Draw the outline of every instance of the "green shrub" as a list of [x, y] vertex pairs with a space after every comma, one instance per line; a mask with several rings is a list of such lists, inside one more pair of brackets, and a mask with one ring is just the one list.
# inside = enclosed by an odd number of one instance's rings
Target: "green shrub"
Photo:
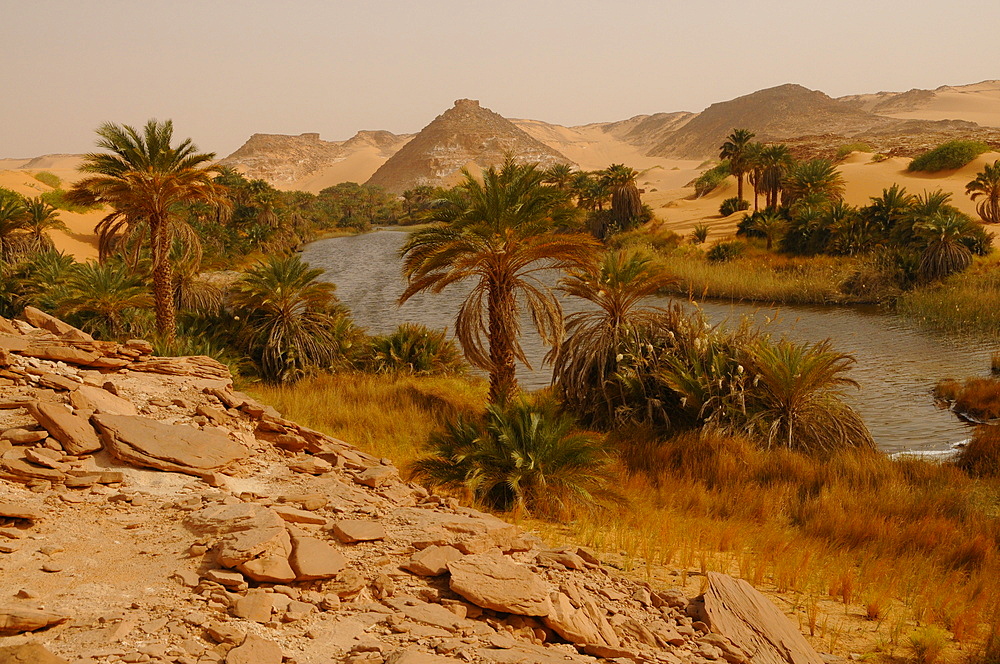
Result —
[[729, 161], [724, 161], [701, 174], [693, 182], [695, 190], [695, 197], [699, 198], [704, 196], [716, 189], [730, 174]]
[[724, 200], [720, 206], [719, 211], [721, 216], [727, 217], [738, 211], [743, 211], [749, 209], [749, 201], [736, 197], [732, 197]]
[[692, 244], [701, 244], [706, 241], [709, 232], [709, 228], [707, 224], [696, 224], [691, 235]]
[[41, 171], [32, 176], [37, 180], [55, 189], [59, 189], [62, 181], [59, 177], [52, 173], [45, 171]]
[[935, 172], [960, 168], [973, 160], [979, 155], [989, 150], [989, 146], [985, 142], [966, 140], [953, 140], [942, 144], [935, 148], [918, 156], [912, 160], [907, 169], [908, 171]]
[[835, 158], [836, 161], [843, 160], [853, 152], [860, 152], [871, 153], [875, 150], [868, 144], [863, 142], [856, 142], [852, 143], [844, 144], [838, 147]]
[[395, 373], [399, 372], [417, 375], [452, 374], [462, 372], [465, 368], [462, 354], [454, 342], [447, 338], [444, 331], [431, 329], [419, 324], [404, 323], [390, 334], [376, 337], [371, 340], [369, 357], [366, 362], [368, 368], [377, 373]]
[[733, 260], [737, 258], [743, 254], [746, 248], [746, 243], [736, 240], [722, 241], [716, 244], [708, 251], [707, 256], [708, 260], [712, 262], [725, 262]]
[[948, 638], [948, 633], [938, 627], [929, 625], [916, 629], [909, 637], [909, 643], [917, 664], [935, 664], [940, 658], [947, 644]]
[[66, 199], [66, 191], [62, 189], [55, 189], [48, 192], [44, 192], [40, 194], [39, 198], [46, 203], [58, 209], [70, 212], [79, 213], [84, 213], [98, 208], [101, 206], [82, 206], [70, 203]]

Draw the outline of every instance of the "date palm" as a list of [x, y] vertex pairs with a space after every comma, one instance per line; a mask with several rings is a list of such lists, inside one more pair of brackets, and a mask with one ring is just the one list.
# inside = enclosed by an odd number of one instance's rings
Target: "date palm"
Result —
[[584, 268], [591, 263], [596, 241], [578, 232], [558, 232], [559, 226], [575, 214], [564, 193], [543, 184], [545, 173], [533, 165], [518, 165], [509, 157], [500, 168], [489, 167], [480, 182], [466, 170], [464, 182], [431, 211], [430, 220], [446, 222], [413, 234], [402, 249], [403, 272], [409, 284], [400, 298], [400, 304], [422, 291], [439, 292], [455, 282], [470, 281], [474, 286], [460, 307], [455, 322], [455, 333], [470, 363], [490, 373], [490, 402], [505, 402], [516, 393], [515, 361], [527, 362], [519, 341], [521, 300], [526, 304], [537, 330], [546, 344], [557, 345], [563, 336], [562, 309], [550, 289], [536, 278], [539, 272], [551, 269]]
[[58, 312], [86, 330], [112, 339], [144, 335], [149, 321], [143, 319], [153, 301], [146, 285], [121, 260], [112, 260], [101, 263], [91, 261], [74, 267], [67, 281], [68, 297], [59, 305]]
[[734, 129], [720, 148], [720, 159], [729, 161], [731, 174], [737, 178], [738, 187], [737, 194], [738, 199], [743, 200], [743, 178], [750, 166], [749, 158], [751, 153], [751, 140], [756, 135], [747, 129]]
[[921, 255], [918, 272], [923, 279], [929, 281], [942, 279], [954, 273], [964, 271], [972, 262], [972, 253], [962, 240], [972, 234], [975, 223], [960, 213], [945, 211], [936, 214], [915, 224], [914, 231], [916, 237], [926, 242], [926, 246]]
[[618, 230], [628, 230], [636, 224], [642, 213], [642, 203], [636, 181], [641, 173], [623, 164], [613, 164], [603, 171], [601, 178], [611, 192], [611, 200], [612, 222]]
[[44, 201], [39, 196], [27, 201], [26, 208], [27, 219], [25, 227], [31, 234], [36, 250], [42, 250], [51, 247], [51, 241], [48, 237], [47, 233], [52, 230], [67, 230], [66, 226], [59, 217], [59, 212], [55, 207]]
[[149, 252], [153, 283], [157, 331], [170, 344], [176, 335], [176, 327], [170, 251], [173, 238], [182, 237], [193, 244], [197, 239], [178, 215], [180, 205], [194, 203], [225, 204], [224, 189], [212, 181], [217, 169], [210, 164], [215, 155], [211, 153], [200, 153], [189, 138], [172, 147], [173, 122], [149, 120], [141, 131], [131, 126], [106, 123], [99, 127], [97, 146], [110, 152], [86, 154], [79, 170], [90, 175], [78, 181], [68, 193], [69, 202], [81, 205], [108, 205], [112, 210], [96, 227], [101, 240], [102, 259], [106, 257], [118, 236], [128, 235]]
[[23, 198], [17, 195], [0, 193], [0, 261], [7, 260], [13, 252], [14, 240], [19, 231], [23, 231], [26, 227], [28, 222], [27, 209]]
[[765, 197], [765, 208], [777, 208], [785, 175], [794, 163], [791, 153], [786, 145], [782, 144], [765, 145], [761, 150], [759, 156], [761, 171], [759, 181], [761, 190]]
[[981, 201], [977, 204], [977, 212], [985, 223], [1000, 223], [1000, 159], [991, 164], [984, 165], [983, 171], [979, 172], [974, 180], [966, 184], [966, 194], [970, 196], [972, 200], [982, 197]]
[[562, 163], [557, 163], [548, 168], [545, 172], [545, 183], [553, 186], [562, 191], [570, 191], [576, 173], [570, 164]]
[[[606, 253], [599, 267], [586, 270], [574, 270], [560, 282], [560, 290], [568, 295], [583, 299], [597, 308], [572, 314], [566, 320], [567, 339], [558, 349], [549, 354], [553, 361], [553, 380], [570, 410], [583, 416], [588, 422], [609, 424], [614, 421], [616, 407], [622, 400], [620, 385], [613, 379], [627, 347], [640, 343], [648, 329], [654, 326], [663, 314], [662, 308], [641, 305], [644, 299], [657, 293], [675, 280], [648, 256], [622, 251]], [[611, 394], [617, 384], [619, 394]]]
[[830, 201], [840, 200], [843, 196], [845, 185], [843, 177], [831, 161], [824, 159], [815, 159], [799, 163], [788, 169], [782, 183], [783, 194], [782, 198], [783, 204], [791, 206], [798, 200], [814, 195], [821, 196]]

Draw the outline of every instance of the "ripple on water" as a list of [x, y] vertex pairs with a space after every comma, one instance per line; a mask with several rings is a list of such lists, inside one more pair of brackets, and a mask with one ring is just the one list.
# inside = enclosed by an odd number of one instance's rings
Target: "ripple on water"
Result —
[[[862, 308], [784, 307], [708, 302], [701, 305], [713, 323], [748, 315], [776, 336], [784, 335], [797, 342], [816, 342], [830, 337], [836, 350], [849, 353], [858, 360], [850, 374], [861, 386], [859, 390], [849, 389], [845, 398], [861, 413], [880, 446], [889, 452], [944, 450], [969, 437], [969, 429], [947, 411], [935, 407], [930, 392], [939, 378], [981, 375], [988, 371], [991, 353], [1000, 347], [972, 339], [943, 335], [916, 328], [896, 316]], [[378, 231], [367, 234], [322, 240], [306, 246], [302, 255], [307, 262], [326, 271], [324, 279], [336, 284], [338, 296], [350, 309], [357, 323], [375, 335], [389, 332], [402, 322], [420, 323], [433, 328], [452, 328], [458, 305], [471, 288], [466, 284], [454, 284], [439, 294], [421, 293], [399, 307], [396, 302], [406, 286], [400, 271], [399, 251], [406, 239], [406, 232]], [[526, 389], [537, 389], [550, 384], [550, 370], [540, 365], [546, 351], [536, 334], [526, 333], [522, 343], [534, 370], [519, 366], [518, 379]], [[566, 302], [566, 310], [578, 310], [579, 303]]]

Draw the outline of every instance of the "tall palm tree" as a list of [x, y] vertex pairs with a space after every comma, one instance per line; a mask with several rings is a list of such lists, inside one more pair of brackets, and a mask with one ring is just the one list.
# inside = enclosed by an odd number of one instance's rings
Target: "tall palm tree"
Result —
[[747, 145], [745, 149], [746, 173], [748, 181], [754, 189], [754, 212], [759, 212], [759, 195], [762, 190], [764, 164], [762, 158], [763, 151], [765, 147], [764, 143], [754, 142]]
[[640, 173], [633, 169], [622, 164], [612, 164], [602, 173], [602, 179], [610, 190], [611, 196], [612, 223], [620, 230], [627, 230], [636, 224], [642, 213], [642, 203], [636, 181]]
[[734, 129], [720, 148], [720, 159], [729, 161], [731, 173], [737, 178], [738, 186], [737, 197], [743, 201], [743, 177], [749, 168], [749, 161], [751, 140], [756, 135], [747, 129]]
[[559, 289], [568, 295], [593, 303], [598, 308], [571, 314], [566, 321], [567, 338], [559, 348], [550, 353], [553, 364], [553, 379], [569, 408], [592, 423], [600, 421], [607, 424], [614, 421], [616, 406], [621, 400], [621, 395], [611, 395], [613, 379], [627, 346], [637, 344], [662, 315], [663, 309], [640, 305], [644, 299], [657, 293], [675, 280], [648, 256], [628, 251], [607, 252], [599, 266], [586, 270], [574, 270], [560, 282]]
[[42, 250], [51, 247], [51, 241], [46, 234], [50, 231], [56, 229], [67, 230], [66, 226], [59, 217], [59, 212], [55, 207], [44, 201], [38, 196], [27, 201], [26, 212], [27, 217], [25, 227], [31, 234], [36, 250]]
[[13, 251], [13, 245], [12, 241], [18, 232], [26, 228], [28, 221], [27, 211], [24, 199], [17, 195], [0, 195], [0, 261], [8, 259]]
[[297, 378], [310, 369], [330, 366], [344, 350], [337, 333], [342, 327], [342, 314], [337, 310], [333, 284], [317, 281], [323, 270], [310, 267], [295, 255], [287, 257], [271, 256], [250, 267], [236, 284], [233, 299], [235, 310], [244, 321], [239, 342], [259, 363], [263, 377], [269, 381], [280, 382]]
[[845, 183], [842, 175], [831, 161], [824, 159], [814, 159], [796, 164], [788, 169], [782, 183], [782, 203], [791, 206], [798, 200], [811, 195], [819, 195], [830, 201], [842, 199], [845, 188]]
[[966, 194], [970, 196], [973, 201], [982, 196], [983, 200], [977, 204], [977, 212], [985, 223], [1000, 223], [1000, 159], [991, 164], [985, 164], [983, 171], [977, 173], [977, 177], [966, 185]]
[[490, 373], [490, 401], [496, 403], [507, 401], [516, 392], [515, 361], [527, 362], [520, 344], [519, 297], [523, 299], [544, 342], [558, 345], [563, 333], [562, 310], [551, 290], [536, 278], [538, 272], [550, 269], [584, 268], [591, 263], [596, 241], [579, 233], [557, 232], [557, 227], [574, 214], [563, 193], [542, 184], [545, 174], [534, 165], [518, 165], [509, 157], [499, 169], [491, 167], [485, 171], [481, 182], [466, 171], [464, 181], [429, 217], [447, 223], [414, 233], [402, 249], [403, 272], [409, 283], [399, 303], [426, 289], [436, 293], [459, 281], [474, 281], [474, 286], [459, 309], [455, 326], [456, 335], [470, 363]]
[[100, 223], [97, 229], [102, 239], [103, 256], [107, 255], [115, 237], [124, 234], [133, 235], [150, 253], [157, 332], [171, 344], [176, 333], [172, 272], [169, 254], [173, 237], [184, 234], [191, 243], [196, 240], [192, 232], [186, 232], [176, 208], [181, 204], [202, 202], [225, 206], [224, 189], [212, 181], [217, 169], [210, 164], [215, 153], [199, 153], [189, 138], [172, 147], [173, 129], [172, 121], [149, 120], [141, 131], [130, 126], [105, 123], [97, 131], [99, 138], [96, 146], [111, 152], [86, 154], [80, 170], [91, 175], [78, 181], [68, 193], [69, 202], [82, 205], [108, 205], [112, 210]]
[[782, 144], [767, 145], [761, 150], [759, 158], [761, 166], [760, 187], [765, 196], [765, 208], [777, 208], [785, 174], [794, 163], [791, 153], [786, 145]]

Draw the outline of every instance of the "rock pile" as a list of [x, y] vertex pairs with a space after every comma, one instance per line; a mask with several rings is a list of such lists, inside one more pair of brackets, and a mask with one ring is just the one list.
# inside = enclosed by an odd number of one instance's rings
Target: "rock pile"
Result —
[[655, 588], [623, 578], [582, 547], [552, 549], [517, 527], [401, 480], [391, 463], [288, 420], [233, 388], [224, 367], [206, 358], [153, 358], [145, 343], [106, 344], [39, 312], [27, 312], [27, 322], [0, 319], [0, 450], [0, 662], [169, 662], [177, 664], [259, 664], [347, 662], [359, 664], [634, 662], [782, 662], [818, 664], [821, 660], [783, 615], [748, 584], [713, 574], [703, 598], [691, 601], [678, 589]]

